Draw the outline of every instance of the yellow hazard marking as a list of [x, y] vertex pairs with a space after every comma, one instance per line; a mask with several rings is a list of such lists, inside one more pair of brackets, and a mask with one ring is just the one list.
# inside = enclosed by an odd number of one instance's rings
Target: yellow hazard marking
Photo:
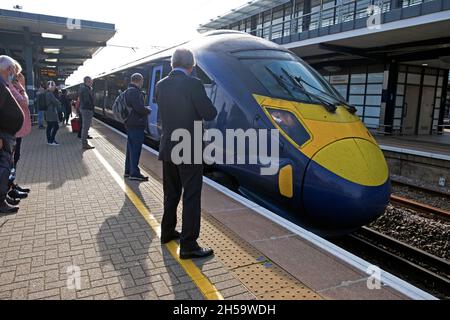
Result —
[[[223, 300], [224, 298], [217, 289], [195, 264], [192, 260], [184, 260], [180, 259], [178, 254], [179, 248], [178, 244], [174, 240], [166, 245], [166, 247], [175, 260], [179, 263], [201, 292], [206, 299], [211, 300]], [[141, 200], [131, 188], [125, 183], [124, 179], [120, 176], [97, 150], [93, 150], [94, 153], [99, 160], [114, 179], [130, 200], [148, 224], [157, 235], [159, 238], [161, 234], [160, 224]]]

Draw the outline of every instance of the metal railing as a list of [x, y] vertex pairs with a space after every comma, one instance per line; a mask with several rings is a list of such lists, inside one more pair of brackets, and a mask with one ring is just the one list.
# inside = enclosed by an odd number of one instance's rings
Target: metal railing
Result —
[[[375, 8], [375, 13], [383, 13], [391, 11], [391, 0], [371, 0], [367, 1], [355, 0], [343, 0], [342, 3], [324, 8], [323, 5], [318, 11], [309, 13], [296, 17], [284, 17], [290, 19], [285, 21], [276, 23], [271, 22], [269, 25], [263, 27], [259, 26], [255, 29], [246, 32], [256, 36], [272, 40], [300, 33], [351, 21], [362, 18], [367, 18], [374, 13], [373, 9]], [[434, 0], [403, 0], [400, 7], [404, 8], [409, 7]]]

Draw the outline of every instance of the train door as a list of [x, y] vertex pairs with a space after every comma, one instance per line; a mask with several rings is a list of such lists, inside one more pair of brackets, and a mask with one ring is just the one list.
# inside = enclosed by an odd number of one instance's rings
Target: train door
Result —
[[419, 103], [420, 93], [420, 86], [412, 85], [408, 85], [406, 88], [405, 100], [403, 110], [403, 133], [409, 135], [415, 134], [416, 128], [416, 122]]
[[160, 130], [158, 127], [158, 107], [156, 103], [156, 98], [155, 94], [156, 84], [162, 79], [163, 71], [163, 65], [153, 66], [150, 85], [149, 100], [149, 105], [152, 111], [149, 117], [148, 124], [149, 122], [149, 133], [152, 139], [156, 141], [160, 141]]
[[418, 135], [428, 135], [430, 134], [433, 117], [434, 102], [435, 96], [435, 87], [424, 86], [422, 93], [422, 99], [420, 111], [420, 117], [418, 131]]

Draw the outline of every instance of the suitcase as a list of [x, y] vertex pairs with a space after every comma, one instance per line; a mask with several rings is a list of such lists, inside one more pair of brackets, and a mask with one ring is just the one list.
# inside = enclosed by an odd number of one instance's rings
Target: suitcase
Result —
[[80, 120], [79, 118], [75, 118], [71, 120], [72, 132], [77, 133], [80, 131]]

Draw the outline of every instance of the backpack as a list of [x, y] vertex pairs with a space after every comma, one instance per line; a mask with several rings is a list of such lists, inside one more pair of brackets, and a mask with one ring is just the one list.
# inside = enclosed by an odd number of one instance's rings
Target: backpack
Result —
[[114, 115], [117, 120], [125, 122], [128, 118], [131, 112], [131, 108], [127, 105], [125, 97], [126, 91], [124, 91], [116, 98], [113, 104], [112, 109]]

